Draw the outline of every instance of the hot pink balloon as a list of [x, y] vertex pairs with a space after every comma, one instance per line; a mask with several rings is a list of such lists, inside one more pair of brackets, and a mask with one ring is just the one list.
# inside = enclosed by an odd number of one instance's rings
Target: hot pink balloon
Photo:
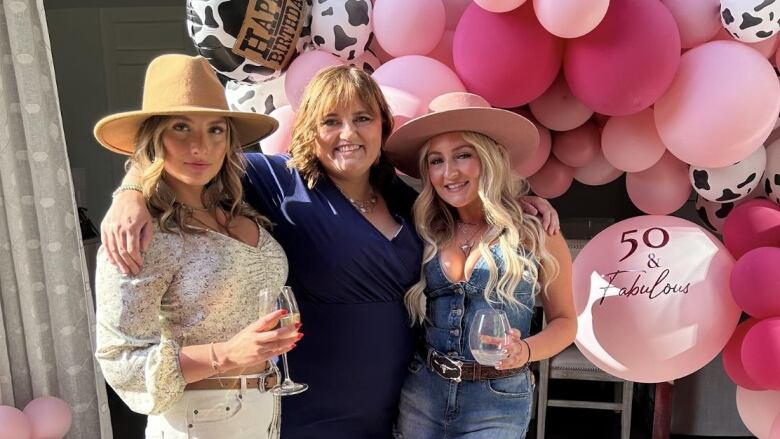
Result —
[[432, 99], [442, 94], [459, 91], [466, 91], [465, 87], [456, 74], [448, 67], [439, 61], [425, 56], [411, 55], [393, 59], [381, 65], [372, 76], [380, 85], [393, 87], [419, 97], [423, 110], [427, 112], [428, 105]]
[[26, 415], [21, 411], [14, 407], [10, 406], [0, 405], [0, 437], [7, 438], [24, 439], [28, 439], [32, 437], [32, 424]]
[[64, 437], [70, 429], [72, 421], [72, 416], [70, 408], [66, 402], [58, 398], [49, 396], [43, 396], [30, 401], [24, 409], [24, 413], [29, 418], [33, 428], [32, 439], [50, 439], [55, 438], [59, 439]]
[[617, 377], [636, 382], [661, 382], [680, 378], [698, 370], [714, 359], [727, 343], [739, 320], [740, 311], [731, 298], [727, 283], [733, 260], [720, 241], [697, 225], [684, 219], [667, 216], [639, 216], [622, 221], [607, 228], [587, 243], [573, 263], [573, 288], [575, 309], [578, 315], [578, 329], [575, 342], [583, 354], [598, 367]]
[[535, 18], [531, 5], [524, 5], [508, 13], [498, 14], [488, 12], [473, 3], [464, 13], [456, 29], [453, 44], [453, 57], [457, 73], [470, 92], [480, 95], [497, 107], [510, 108], [523, 105], [539, 97], [553, 82], [560, 68], [562, 51], [562, 41], [545, 31]]
[[452, 53], [454, 31], [450, 30], [445, 30], [440, 41], [434, 49], [425, 56], [438, 60], [450, 68], [454, 70], [454, 63]]
[[737, 304], [746, 312], [756, 318], [780, 317], [780, 276], [776, 275], [780, 272], [780, 248], [770, 247], [760, 247], [747, 252], [738, 259], [731, 274], [731, 287], [733, 296]]
[[313, 77], [321, 70], [325, 68], [344, 64], [338, 57], [328, 52], [321, 50], [313, 50], [299, 55], [292, 61], [287, 70], [284, 83], [285, 93], [292, 108], [297, 111], [306, 86]]
[[286, 105], [276, 109], [270, 113], [270, 116], [275, 118], [279, 123], [278, 129], [272, 134], [260, 142], [262, 151], [267, 154], [286, 154], [289, 150], [292, 138], [292, 132], [296, 114], [290, 105]]
[[626, 179], [626, 185], [628, 196], [637, 208], [648, 214], [659, 215], [667, 215], [681, 208], [689, 198], [692, 189], [688, 180], [688, 166], [667, 152], [662, 157], [656, 164], [646, 170], [634, 173], [628, 173]]
[[613, 181], [622, 175], [624, 171], [617, 169], [608, 162], [600, 150], [597, 150], [595, 157], [587, 164], [581, 167], [576, 168], [574, 174], [574, 179], [586, 185], [595, 186], [603, 185]]
[[396, 57], [407, 55], [423, 55], [429, 53], [437, 44], [440, 40], [445, 28], [445, 8], [442, 0], [375, 0], [373, 16], [373, 32], [380, 45], [390, 54]]
[[456, 27], [461, 17], [468, 6], [474, 2], [471, 0], [445, 0], [444, 2], [446, 19], [445, 22], [445, 28], [449, 30], [454, 30]]
[[533, 4], [536, 15], [539, 21], [546, 30], [552, 34], [564, 38], [575, 38], [586, 34], [594, 29], [603, 19], [608, 9], [610, 0], [534, 0]]
[[751, 433], [759, 438], [765, 438], [769, 435], [773, 422], [780, 412], [780, 391], [754, 391], [737, 386], [736, 401], [739, 414], [745, 426]]
[[508, 12], [517, 8], [527, 0], [474, 0], [475, 3], [485, 10], [490, 12], [497, 13], [501, 13]]
[[571, 90], [585, 105], [597, 112], [609, 115], [627, 115], [643, 110], [655, 102], [667, 89], [672, 82], [680, 60], [680, 38], [676, 23], [669, 10], [656, 0], [612, 1], [603, 21], [591, 32], [579, 38], [568, 41], [564, 57], [564, 71]]
[[565, 80], [565, 78], [561, 73], [555, 81], [541, 96], [530, 103], [529, 107], [532, 113], [539, 123], [552, 130], [559, 131], [568, 131], [578, 127], [584, 123], [593, 115], [593, 111], [580, 102], [571, 92]]
[[528, 179], [532, 191], [537, 195], [544, 198], [555, 198], [564, 194], [569, 188], [573, 180], [574, 169], [563, 164], [554, 157], [550, 156], [548, 160], [542, 168], [530, 177]]
[[732, 41], [737, 42], [758, 51], [763, 56], [768, 59], [772, 57], [777, 52], [778, 43], [780, 43], [777, 34], [769, 38], [753, 43], [746, 42], [738, 40], [732, 37], [722, 26], [719, 31], [715, 35], [712, 41]]
[[557, 133], [553, 136], [552, 151], [556, 158], [564, 164], [575, 168], [587, 165], [598, 153], [600, 149], [601, 137], [599, 130], [593, 123], [586, 123], [575, 129], [561, 133]]
[[394, 131], [409, 120], [425, 114], [427, 107], [423, 107], [419, 97], [403, 90], [391, 86], [380, 85], [380, 87], [393, 115], [394, 121]]
[[734, 383], [741, 387], [752, 390], [765, 390], [754, 382], [747, 374], [742, 363], [742, 355], [741, 350], [745, 334], [760, 320], [754, 319], [748, 319], [738, 325], [733, 334], [724, 348], [722, 355], [722, 360], [725, 372]]
[[737, 42], [713, 41], [689, 50], [683, 55], [678, 73], [666, 94], [657, 101], [654, 108], [656, 125], [660, 136], [669, 151], [685, 162], [701, 167], [721, 167], [730, 165], [747, 157], [767, 138], [773, 127], [780, 111], [780, 85], [772, 65], [758, 53]]
[[684, 48], [691, 48], [708, 41], [714, 37], [722, 27], [720, 20], [720, 0], [698, 0], [694, 1], [686, 0], [661, 0], [664, 5], [670, 10], [678, 26], [681, 38], [681, 46]]
[[770, 390], [780, 390], [780, 342], [780, 316], [762, 320], [752, 327], [745, 335], [742, 346], [742, 362], [746, 373], [757, 385]]
[[536, 123], [540, 138], [538, 147], [530, 158], [521, 163], [515, 170], [519, 175], [527, 178], [539, 171], [549, 158], [551, 150], [551, 136], [550, 131], [546, 128], [537, 124]]
[[724, 243], [737, 260], [750, 250], [761, 247], [780, 247], [780, 206], [770, 201], [763, 199], [754, 199], [746, 202], [736, 207], [727, 217], [723, 227]]
[[665, 153], [666, 149], [659, 136], [656, 127], [652, 109], [646, 109], [632, 115], [611, 117], [606, 123], [602, 132], [601, 143], [603, 154], [610, 163], [617, 168], [629, 172], [637, 172], [645, 170], [657, 163]]

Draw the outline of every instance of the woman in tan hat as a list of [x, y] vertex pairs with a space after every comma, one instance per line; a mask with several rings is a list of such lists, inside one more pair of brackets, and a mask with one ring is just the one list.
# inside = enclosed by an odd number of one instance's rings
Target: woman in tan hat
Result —
[[230, 113], [220, 84], [205, 58], [163, 54], [148, 66], [144, 89], [143, 110], [110, 115], [96, 124], [95, 135], [101, 144], [112, 151], [131, 155], [129, 162], [140, 174], [138, 189], [153, 218], [154, 235], [145, 253], [145, 264], [136, 275], [126, 275], [109, 262], [106, 248], [99, 249], [96, 274], [97, 320], [96, 356], [107, 381], [132, 410], [148, 415], [146, 438], [266, 438], [278, 436], [279, 401], [266, 390], [276, 383], [276, 368], [268, 359], [291, 350], [302, 336], [296, 324], [273, 330], [287, 310], [274, 311], [260, 301], [260, 289], [278, 290], [285, 284], [288, 268], [284, 251], [264, 227], [270, 222], [242, 201], [244, 164], [240, 148], [270, 134], [277, 126], [272, 118], [252, 113]]
[[[494, 109], [481, 97], [467, 93], [449, 93], [433, 100], [430, 113], [406, 123], [387, 140], [386, 152], [399, 169], [408, 174], [421, 176], [423, 188], [413, 207], [416, 229], [425, 243], [421, 280], [406, 292], [405, 302], [414, 321], [422, 325], [424, 333], [402, 391], [398, 427], [402, 438], [433, 438], [504, 439], [525, 437], [530, 417], [534, 382], [527, 366], [533, 361], [551, 357], [572, 343], [576, 332], [576, 316], [572, 299], [571, 258], [562, 235], [547, 236], [538, 218], [523, 213], [518, 199], [527, 192], [527, 183], [512, 176], [511, 169], [532, 154], [538, 143], [538, 133], [532, 122], [510, 111]], [[547, 326], [536, 335], [528, 337], [537, 293], [543, 303]]]

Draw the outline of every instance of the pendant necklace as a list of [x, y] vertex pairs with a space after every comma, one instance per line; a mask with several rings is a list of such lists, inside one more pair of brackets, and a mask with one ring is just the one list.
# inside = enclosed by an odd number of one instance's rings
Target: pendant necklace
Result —
[[469, 237], [464, 239], [460, 244], [459, 247], [465, 256], [468, 257], [472, 250], [474, 245], [474, 238], [481, 229], [484, 223], [480, 224], [476, 223], [469, 223], [458, 220], [458, 232], [465, 232], [460, 234], [468, 233], [467, 229], [471, 227], [476, 227], [476, 229], [471, 233]]

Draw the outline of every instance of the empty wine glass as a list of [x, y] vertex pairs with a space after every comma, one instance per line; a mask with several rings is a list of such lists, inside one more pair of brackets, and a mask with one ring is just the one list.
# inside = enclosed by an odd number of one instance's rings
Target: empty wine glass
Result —
[[[280, 319], [280, 325], [282, 327], [300, 323], [300, 314], [299, 309], [291, 288], [287, 286], [283, 286], [275, 296], [275, 309], [286, 309], [289, 313]], [[283, 352], [282, 358], [285, 380], [270, 390], [271, 393], [282, 396], [302, 393], [308, 389], [307, 384], [293, 382], [290, 377], [287, 358], [287, 354]], [[261, 293], [261, 307], [263, 302]]]
[[470, 327], [469, 342], [470, 350], [476, 361], [483, 365], [490, 366], [495, 366], [498, 362], [507, 356], [503, 351], [507, 343], [508, 331], [508, 319], [503, 310], [485, 309], [477, 311]]

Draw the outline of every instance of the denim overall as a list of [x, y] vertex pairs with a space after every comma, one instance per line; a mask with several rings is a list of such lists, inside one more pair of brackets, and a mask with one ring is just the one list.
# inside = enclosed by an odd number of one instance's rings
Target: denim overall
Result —
[[[524, 438], [529, 424], [533, 389], [533, 378], [527, 368], [517, 375], [491, 380], [458, 382], [444, 378], [427, 366], [420, 354], [416, 353], [411, 363], [402, 392], [396, 437], [406, 439], [443, 438], [492, 439]], [[512, 328], [519, 329], [524, 338], [528, 336], [534, 305], [534, 284], [526, 280], [521, 281], [515, 291], [515, 296], [523, 305], [515, 307], [502, 304], [496, 300], [486, 301], [483, 294], [489, 275], [488, 267], [482, 257], [478, 260], [468, 281], [453, 283], [444, 275], [438, 254], [424, 266], [427, 286], [424, 292], [427, 300], [427, 320], [424, 325], [424, 335], [427, 346], [453, 359], [475, 362], [468, 345], [470, 325], [477, 311], [488, 308], [503, 309], [506, 313]], [[502, 259], [498, 246], [493, 245], [491, 251], [499, 271], [499, 277], [503, 274]]]

